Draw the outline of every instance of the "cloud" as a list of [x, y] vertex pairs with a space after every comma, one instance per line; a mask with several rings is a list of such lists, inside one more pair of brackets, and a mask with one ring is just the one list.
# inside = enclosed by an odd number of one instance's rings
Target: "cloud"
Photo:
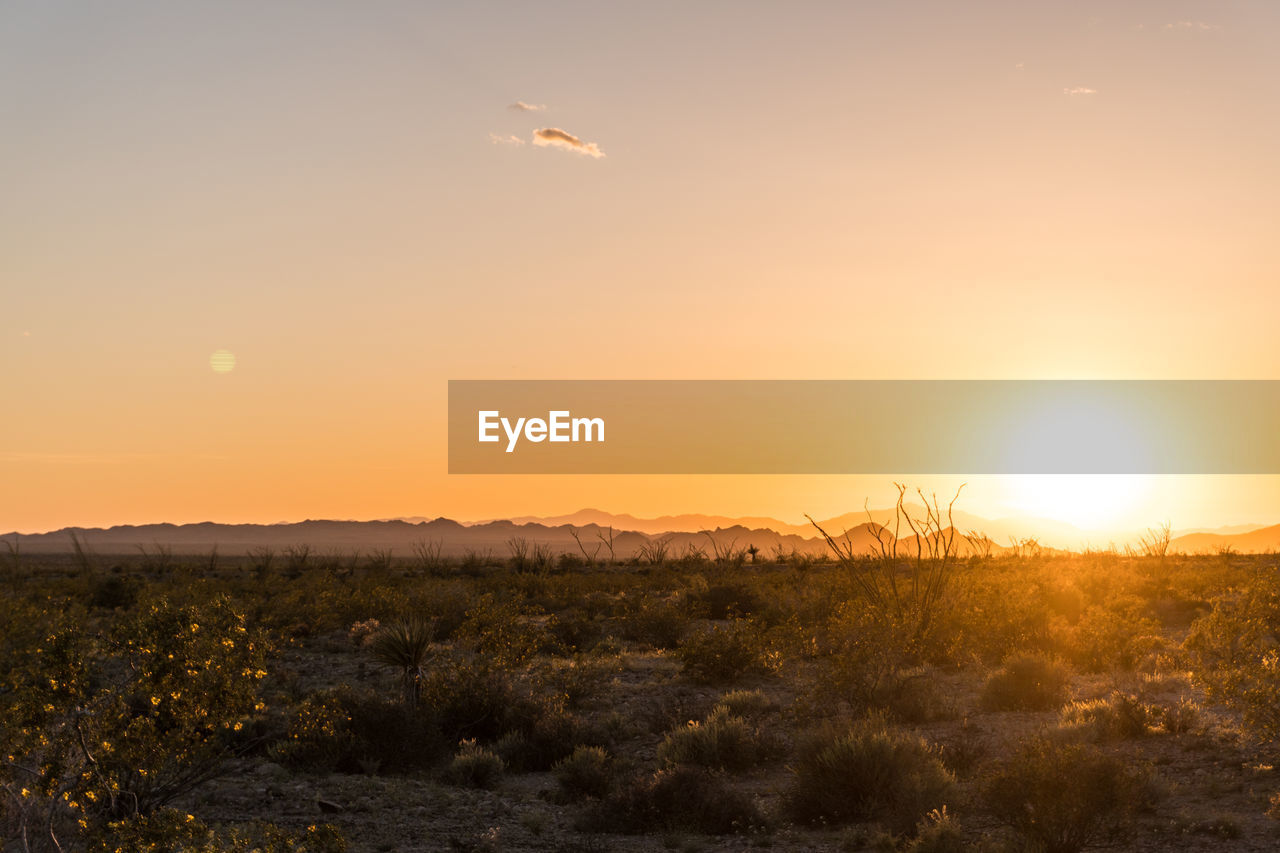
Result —
[[1188, 21], [1187, 20], [1164, 24], [1166, 30], [1181, 30], [1210, 31], [1222, 29], [1221, 25], [1213, 24], [1202, 21]]
[[534, 131], [533, 138], [534, 145], [542, 147], [555, 147], [596, 158], [601, 158], [605, 156], [596, 143], [589, 143], [559, 128], [542, 128]]
[[503, 135], [491, 132], [489, 136], [491, 143], [497, 145], [520, 146], [526, 144], [522, 138], [512, 135]]
[[539, 112], [547, 110], [546, 104], [531, 104], [521, 101], [517, 101], [507, 106], [509, 110], [525, 112]]
[[1069, 87], [1063, 89], [1063, 94], [1070, 96], [1092, 95], [1097, 93], [1096, 89], [1085, 87]]

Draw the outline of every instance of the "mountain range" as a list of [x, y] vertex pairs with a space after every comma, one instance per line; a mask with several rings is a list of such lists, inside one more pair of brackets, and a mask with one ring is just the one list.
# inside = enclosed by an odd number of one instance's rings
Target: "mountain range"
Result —
[[[277, 550], [303, 545], [327, 552], [390, 549], [395, 556], [408, 557], [422, 544], [438, 545], [444, 555], [459, 556], [469, 553], [506, 557], [515, 539], [563, 552], [593, 556], [626, 558], [657, 546], [674, 557], [695, 548], [710, 553], [718, 549], [757, 548], [765, 557], [775, 553], [828, 554], [828, 546], [811, 524], [798, 525], [767, 517], [735, 517], [691, 514], [650, 518], [585, 509], [567, 516], [525, 517], [464, 523], [445, 518], [406, 518], [369, 521], [321, 520], [272, 524], [221, 524], [217, 523], [124, 525], [107, 528], [68, 528], [37, 534], [6, 533], [0, 537], [22, 553], [71, 552], [73, 534], [87, 547], [100, 553], [123, 554], [159, 546], [178, 554], [207, 553], [216, 546], [223, 555], [245, 554], [262, 548]], [[1080, 548], [1087, 539], [1086, 532], [1065, 523], [1043, 519], [989, 519], [957, 511], [952, 518], [959, 535], [978, 531], [990, 539], [995, 554], [1014, 542], [1032, 538], [1048, 548]], [[1280, 524], [1268, 527], [1250, 526], [1176, 532], [1171, 550], [1192, 553], [1232, 550], [1242, 553], [1280, 550]], [[838, 540], [847, 532], [855, 553], [875, 551], [877, 530], [881, 524], [893, 532], [893, 508], [840, 515], [817, 523]], [[901, 548], [914, 552], [912, 533], [904, 524], [898, 531]], [[924, 508], [908, 506], [913, 515], [920, 516]], [[956, 540], [967, 550], [963, 535]]]

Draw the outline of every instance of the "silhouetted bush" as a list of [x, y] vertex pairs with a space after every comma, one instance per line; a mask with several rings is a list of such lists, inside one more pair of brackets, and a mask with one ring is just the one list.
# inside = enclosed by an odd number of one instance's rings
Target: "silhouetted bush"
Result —
[[505, 766], [503, 759], [489, 749], [477, 745], [474, 739], [462, 742], [450, 765], [445, 770], [444, 777], [447, 782], [459, 786], [484, 789], [496, 788], [504, 776]]
[[1149, 802], [1149, 791], [1141, 775], [1130, 772], [1122, 758], [1107, 755], [1087, 744], [1058, 742], [1038, 737], [1024, 744], [1015, 755], [996, 768], [983, 787], [982, 798], [992, 816], [1014, 829], [1029, 844], [1046, 853], [1075, 853], [1093, 844], [1115, 839], [1125, 831], [1127, 818]]
[[765, 825], [765, 820], [757, 805], [749, 795], [731, 788], [719, 777], [702, 768], [677, 767], [647, 776], [639, 776], [624, 784], [587, 812], [582, 824], [584, 828], [599, 831], [638, 833], [668, 830], [698, 832], [717, 835], [748, 832]]
[[609, 793], [613, 780], [613, 762], [606, 750], [600, 747], [580, 745], [572, 753], [555, 764], [552, 770], [562, 791], [569, 796], [577, 797], [584, 796], [601, 797]]
[[872, 719], [860, 722], [844, 733], [818, 733], [801, 746], [793, 768], [793, 781], [787, 796], [788, 809], [795, 819], [807, 823], [840, 823], [878, 819], [897, 832], [909, 832], [928, 811], [946, 805], [953, 792], [954, 780], [937, 755], [921, 738], [888, 727], [882, 720]]
[[749, 622], [737, 621], [725, 626], [712, 626], [687, 638], [676, 652], [683, 665], [685, 673], [695, 680], [711, 683], [731, 682], [750, 674], [763, 674], [771, 669], [764, 638], [758, 628]]
[[1066, 698], [1068, 676], [1065, 667], [1059, 663], [1041, 655], [1024, 654], [1011, 657], [1001, 669], [989, 676], [984, 685], [981, 698], [982, 705], [985, 709], [999, 711], [1028, 711], [1049, 710], [1060, 706]]

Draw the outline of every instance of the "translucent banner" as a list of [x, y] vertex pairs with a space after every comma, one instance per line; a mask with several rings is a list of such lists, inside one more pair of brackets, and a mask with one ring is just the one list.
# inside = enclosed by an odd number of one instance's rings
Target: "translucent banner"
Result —
[[454, 380], [449, 382], [449, 471], [454, 474], [923, 474], [946, 475], [1013, 474], [1280, 474], [1280, 380], [1188, 381], [746, 380]]

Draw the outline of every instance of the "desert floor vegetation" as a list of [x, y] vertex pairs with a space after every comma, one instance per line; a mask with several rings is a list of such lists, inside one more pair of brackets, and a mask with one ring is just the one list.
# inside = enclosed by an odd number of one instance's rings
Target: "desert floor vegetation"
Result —
[[13, 555], [0, 569], [0, 831], [4, 851], [808, 850], [1270, 850], [1280, 846], [1280, 776], [1274, 769], [1280, 722], [1280, 557], [1272, 555], [1023, 554], [959, 557], [946, 552], [851, 554], [803, 562], [723, 560], [651, 553], [626, 563], [553, 557], [531, 544], [506, 555], [452, 559], [436, 551], [336, 561], [297, 546], [285, 558], [185, 557], [162, 551], [116, 557], [70, 548], [66, 556]]

